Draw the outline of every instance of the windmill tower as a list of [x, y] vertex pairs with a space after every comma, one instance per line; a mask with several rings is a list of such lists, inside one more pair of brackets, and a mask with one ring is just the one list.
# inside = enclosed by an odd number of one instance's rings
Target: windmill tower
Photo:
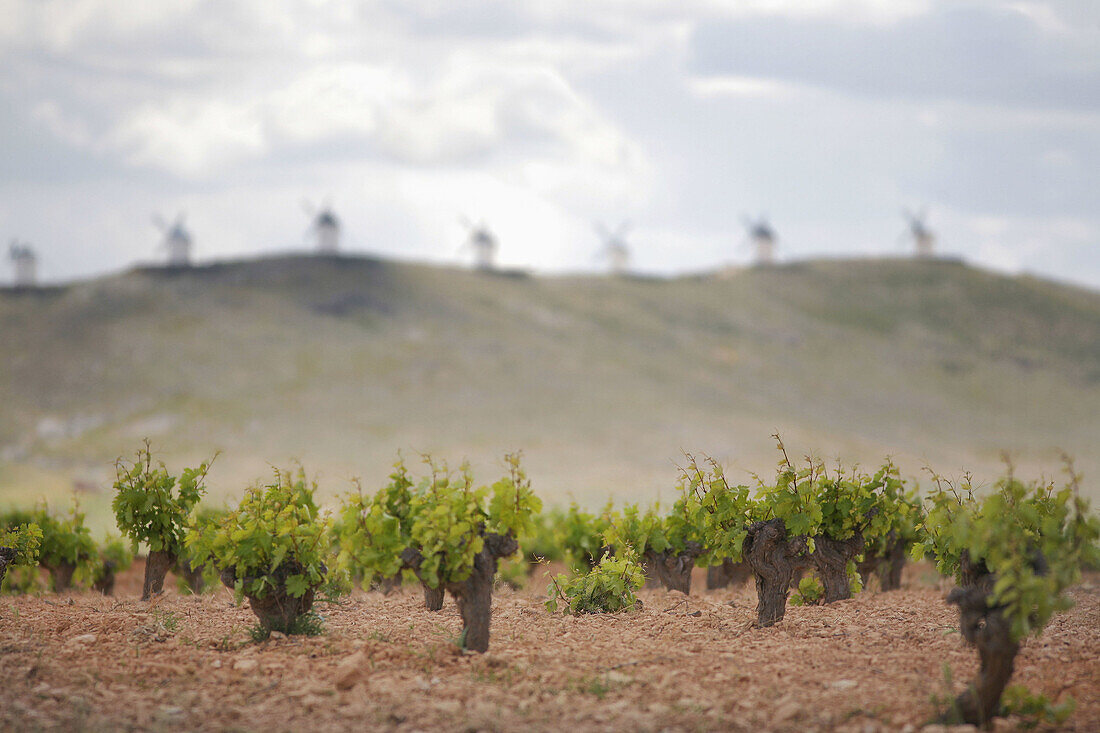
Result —
[[597, 234], [604, 242], [604, 246], [597, 256], [608, 259], [610, 274], [618, 276], [626, 273], [629, 265], [630, 253], [625, 237], [630, 228], [629, 222], [624, 222], [613, 232], [609, 230], [601, 223], [593, 224]]
[[193, 241], [191, 236], [184, 225], [185, 214], [181, 212], [170, 226], [157, 214], [153, 219], [154, 225], [160, 229], [163, 235], [161, 247], [167, 251], [167, 266], [172, 267], [186, 267], [190, 265], [190, 258]]
[[12, 239], [9, 250], [9, 257], [12, 263], [13, 273], [13, 287], [35, 287], [37, 278], [37, 257], [32, 248], [28, 243], [19, 244], [18, 240]]
[[309, 202], [305, 202], [304, 206], [308, 215], [312, 217], [312, 222], [308, 233], [313, 237], [316, 244], [316, 252], [330, 254], [338, 252], [341, 229], [340, 221], [333, 212], [331, 205], [326, 199], [319, 208], [313, 206]]
[[474, 268], [482, 271], [489, 271], [494, 269], [494, 262], [498, 243], [496, 238], [486, 224], [482, 221], [475, 224], [463, 216], [460, 221], [468, 229], [468, 237], [462, 249], [471, 249], [474, 254]]
[[754, 249], [754, 262], [758, 265], [768, 265], [774, 263], [777, 237], [774, 230], [767, 220], [766, 216], [762, 214], [755, 222], [748, 216], [743, 217], [743, 222], [746, 229], [748, 238]]
[[913, 213], [906, 209], [902, 212], [908, 222], [908, 231], [902, 235], [912, 240], [915, 246], [915, 256], [919, 258], [931, 258], [934, 254], [935, 234], [926, 224], [927, 210], [922, 208], [919, 212]]

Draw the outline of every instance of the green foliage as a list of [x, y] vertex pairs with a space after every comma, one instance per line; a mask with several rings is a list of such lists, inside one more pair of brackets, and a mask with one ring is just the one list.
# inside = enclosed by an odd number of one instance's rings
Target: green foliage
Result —
[[[204, 505], [200, 505], [191, 512], [188, 522], [188, 531], [194, 530], [201, 534], [207, 528], [215, 528], [222, 523], [229, 512], [227, 508]], [[220, 583], [218, 567], [213, 563], [205, 562], [205, 558], [196, 556], [194, 548], [187, 546], [185, 542], [183, 559], [187, 561], [192, 568], [201, 568], [202, 579], [204, 588], [216, 587]], [[181, 594], [187, 595], [195, 592], [186, 579], [181, 573], [177, 578], [177, 587]]]
[[85, 571], [98, 562], [98, 549], [91, 535], [90, 530], [84, 523], [84, 516], [75, 501], [68, 516], [60, 517], [51, 514], [44, 504], [34, 512], [34, 521], [40, 528], [42, 533], [39, 554], [39, 563], [45, 568], [55, 568], [63, 564], [69, 564], [80, 570]]
[[701, 463], [694, 455], [686, 454], [687, 466], [681, 469], [679, 487], [684, 520], [699, 528], [705, 553], [700, 560], [703, 564], [717, 564], [727, 558], [740, 563], [752, 505], [749, 488], [743, 485], [735, 486], [730, 485], [721, 466], [712, 458], [704, 457]]
[[35, 523], [30, 522], [0, 529], [0, 547], [15, 549], [15, 555], [9, 568], [23, 566], [33, 566], [38, 562], [43, 533], [40, 527]]
[[295, 474], [275, 469], [273, 483], [249, 489], [236, 510], [229, 512], [220, 522], [192, 528], [185, 539], [192, 557], [213, 564], [220, 570], [231, 569], [237, 580], [235, 589], [238, 597], [263, 598], [275, 588], [284, 588], [291, 597], [302, 597], [309, 589], [320, 587], [326, 578], [326, 562], [331, 561], [330, 518], [321, 515], [314, 499], [316, 484], [308, 481], [300, 467]]
[[211, 462], [205, 462], [197, 468], [184, 469], [179, 478], [170, 475], [162, 462], [154, 464], [147, 440], [133, 464], [127, 465], [121, 458], [116, 461], [115, 495], [112, 504], [118, 526], [122, 533], [130, 538], [135, 552], [140, 543], [147, 543], [151, 551], [166, 551], [177, 557], [185, 557], [183, 552], [188, 516], [205, 492], [204, 481]]
[[778, 450], [782, 453], [775, 485], [760, 484], [752, 510], [752, 520], [783, 519], [789, 534], [810, 537], [821, 536], [844, 541], [861, 532], [865, 542], [873, 546], [897, 526], [902, 526], [913, 507], [903, 500], [907, 491], [895, 465], [888, 461], [873, 475], [865, 474], [857, 468], [845, 469], [839, 466], [831, 473], [820, 460], [808, 456], [803, 467], [797, 469], [789, 459], [781, 438], [775, 435]]
[[0, 516], [0, 547], [15, 549], [15, 555], [0, 585], [0, 590], [11, 593], [29, 593], [38, 586], [38, 571], [37, 566], [42, 533], [38, 525], [31, 521], [31, 512], [9, 511]]
[[360, 485], [356, 493], [346, 496], [333, 528], [334, 541], [338, 549], [337, 567], [354, 577], [361, 576], [363, 587], [367, 588], [375, 578], [390, 578], [402, 571], [400, 552], [411, 544], [411, 524], [409, 516], [414, 490], [413, 483], [403, 459], [399, 458], [388, 483], [372, 496], [365, 496]]
[[606, 553], [597, 566], [587, 573], [570, 578], [562, 575], [552, 578], [548, 590], [547, 608], [552, 614], [558, 610], [560, 602], [565, 604], [565, 611], [572, 614], [593, 613], [614, 613], [634, 609], [640, 605], [635, 594], [645, 583], [644, 573], [633, 550], [627, 548], [620, 551], [614, 556]]
[[704, 533], [699, 521], [701, 516], [700, 505], [692, 493], [682, 492], [669, 513], [663, 514], [656, 504], [643, 511], [635, 504], [627, 504], [620, 510], [611, 512], [607, 515], [608, 527], [604, 533], [604, 542], [617, 550], [623, 546], [628, 546], [641, 556], [647, 552], [680, 554], [685, 551], [689, 542], [703, 543]]
[[1013, 715], [1023, 718], [1025, 727], [1032, 728], [1042, 724], [1061, 726], [1071, 717], [1076, 708], [1076, 700], [1067, 694], [1061, 702], [1056, 703], [1042, 694], [1033, 694], [1023, 685], [1012, 685], [1003, 690], [1001, 714], [1007, 716]]
[[559, 507], [553, 507], [547, 511], [540, 512], [532, 517], [533, 531], [520, 537], [520, 547], [527, 565], [532, 565], [541, 562], [557, 562], [565, 559], [565, 549], [559, 539], [559, 533], [562, 529], [567, 513]]
[[807, 575], [800, 580], [798, 586], [798, 590], [790, 596], [790, 603], [795, 606], [816, 605], [820, 603], [824, 596], [824, 588], [818, 579], [813, 575]]
[[93, 561], [78, 569], [75, 577], [82, 583], [87, 584], [98, 582], [104, 578], [109, 570], [117, 574], [125, 571], [133, 564], [134, 554], [128, 541], [120, 536], [108, 534], [96, 549], [96, 555]]
[[108, 535], [99, 546], [99, 554], [101, 561], [110, 563], [116, 572], [123, 572], [131, 566], [134, 558], [133, 553], [128, 543], [122, 538], [116, 535]]
[[604, 543], [603, 536], [608, 527], [608, 517], [612, 510], [610, 501], [602, 514], [597, 515], [584, 511], [574, 502], [561, 515], [556, 524], [555, 531], [556, 544], [560, 547], [564, 560], [576, 571], [589, 569], [600, 560]]
[[517, 453], [505, 455], [508, 474], [490, 486], [476, 488], [468, 464], [463, 464], [457, 474], [427, 456], [423, 459], [430, 472], [415, 484], [403, 462], [399, 459], [389, 484], [372, 497], [363, 496], [362, 491], [348, 496], [341, 511], [338, 537], [341, 567], [361, 569], [366, 584], [372, 576], [391, 577], [404, 567], [403, 550], [414, 549], [419, 553], [418, 578], [432, 588], [467, 579], [473, 568], [474, 559], [484, 546], [483, 536], [490, 532], [517, 537], [534, 534], [537, 528], [533, 518], [541, 511], [541, 500], [533, 493]]
[[935, 556], [938, 569], [945, 574], [955, 574], [961, 583], [964, 553], [971, 565], [987, 572], [995, 579], [989, 599], [990, 606], [1002, 606], [1016, 640], [1039, 633], [1054, 613], [1072, 604], [1062, 591], [1079, 579], [1081, 564], [1098, 554], [1097, 540], [1100, 536], [1100, 519], [1089, 514], [1088, 501], [1079, 495], [1079, 478], [1068, 465], [1069, 481], [1059, 489], [1054, 483], [1022, 482], [1011, 471], [995, 484], [993, 492], [981, 498], [975, 496], [968, 477], [959, 487], [934, 476], [937, 488], [927, 499], [930, 507], [923, 522], [924, 536], [911, 551], [916, 560], [928, 554]]

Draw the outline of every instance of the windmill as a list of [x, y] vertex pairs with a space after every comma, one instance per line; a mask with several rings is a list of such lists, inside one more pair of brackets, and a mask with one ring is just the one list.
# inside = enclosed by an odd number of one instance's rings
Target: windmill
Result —
[[486, 271], [494, 269], [494, 261], [498, 243], [495, 236], [483, 221], [475, 224], [465, 217], [461, 217], [460, 222], [468, 231], [468, 237], [462, 249], [472, 249], [474, 256], [474, 267], [479, 270]]
[[742, 217], [748, 238], [755, 250], [755, 264], [760, 265], [772, 264], [775, 259], [775, 247], [777, 238], [774, 230], [768, 222], [766, 215], [762, 214], [755, 221], [747, 216]]
[[37, 279], [37, 256], [28, 242], [20, 244], [18, 240], [14, 239], [10, 242], [9, 255], [13, 269], [13, 286], [18, 287], [34, 287]]
[[308, 232], [315, 239], [317, 252], [330, 254], [338, 251], [341, 227], [339, 219], [335, 216], [330, 202], [326, 199], [318, 208], [307, 201], [303, 203], [306, 213], [313, 219]]
[[919, 258], [928, 258], [934, 255], [935, 234], [926, 224], [927, 210], [923, 208], [915, 213], [906, 209], [902, 212], [908, 223], [908, 231], [902, 234], [902, 238], [909, 238], [915, 243], [915, 255]]
[[187, 267], [190, 263], [190, 257], [193, 240], [184, 225], [185, 214], [181, 212], [170, 226], [160, 215], [154, 215], [153, 222], [156, 227], [161, 230], [163, 237], [161, 247], [167, 251], [167, 266], [172, 267]]
[[609, 230], [601, 222], [595, 222], [594, 226], [596, 233], [604, 241], [604, 247], [597, 255], [602, 258], [607, 257], [611, 274], [616, 275], [622, 275], [627, 271], [630, 257], [630, 252], [625, 237], [630, 228], [630, 222], [624, 222], [613, 232]]

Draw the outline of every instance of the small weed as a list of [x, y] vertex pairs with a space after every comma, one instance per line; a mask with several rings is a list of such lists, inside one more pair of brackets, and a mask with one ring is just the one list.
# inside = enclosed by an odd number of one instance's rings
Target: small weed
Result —
[[1067, 694], [1061, 702], [1056, 703], [1042, 694], [1033, 694], [1023, 685], [1011, 685], [1003, 692], [1001, 713], [1006, 716], [1013, 715], [1022, 718], [1022, 727], [1033, 728], [1041, 724], [1060, 726], [1068, 720], [1075, 710], [1077, 701], [1071, 696]]
[[610, 685], [606, 679], [602, 679], [598, 677], [593, 677], [581, 686], [581, 692], [593, 695], [598, 699], [603, 700], [611, 689]]
[[154, 611], [154, 617], [164, 629], [166, 631], [173, 634], [178, 628], [179, 622], [174, 612], [168, 611], [164, 612]]

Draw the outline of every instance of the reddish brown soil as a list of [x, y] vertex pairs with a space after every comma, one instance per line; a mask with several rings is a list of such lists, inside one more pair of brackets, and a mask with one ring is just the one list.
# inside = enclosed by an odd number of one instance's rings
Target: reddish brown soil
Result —
[[[926, 570], [907, 569], [902, 591], [885, 594], [870, 591], [827, 607], [789, 608], [785, 619], [772, 629], [753, 629], [755, 597], [752, 587], [706, 592], [700, 575], [691, 597], [660, 591], [643, 591], [644, 612], [580, 617], [550, 615], [541, 604], [541, 580], [529, 591], [502, 590], [494, 596], [491, 646], [488, 655], [458, 655], [451, 642], [462, 626], [451, 598], [440, 613], [426, 612], [418, 585], [392, 596], [361, 592], [337, 606], [319, 605], [328, 627], [325, 636], [250, 642], [247, 630], [256, 620], [223, 590], [200, 597], [178, 596], [170, 577], [168, 594], [149, 603], [140, 602], [141, 564], [120, 578], [116, 599], [89, 593], [0, 598], [0, 730], [62, 729], [427, 730], [817, 730], [888, 731], [918, 728], [933, 715], [932, 694], [944, 694], [943, 664], [953, 668], [956, 693], [975, 671], [977, 658], [956, 633], [957, 614], [944, 603], [944, 590]], [[1056, 618], [1042, 636], [1024, 644], [1013, 681], [1050, 695], [1073, 694], [1078, 706], [1066, 729], [1100, 731], [1100, 587], [1095, 576], [1072, 592], [1077, 606]], [[997, 729], [1015, 728], [1017, 721], [999, 721]]]

